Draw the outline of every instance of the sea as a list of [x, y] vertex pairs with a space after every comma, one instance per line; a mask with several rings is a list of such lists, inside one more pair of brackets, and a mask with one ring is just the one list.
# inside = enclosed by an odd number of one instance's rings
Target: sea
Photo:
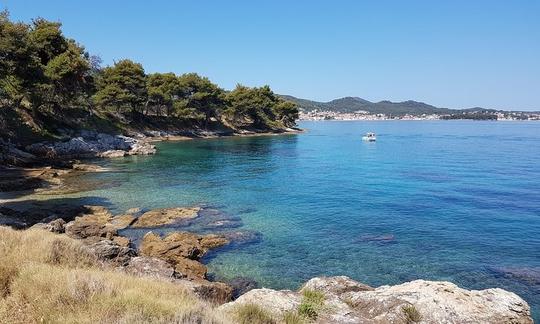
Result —
[[[157, 143], [158, 154], [96, 161], [111, 171], [84, 175], [80, 180], [94, 185], [88, 190], [62, 197], [107, 206], [118, 214], [135, 207], [146, 209], [183, 206], [203, 206], [200, 221], [157, 230], [163, 234], [177, 230], [188, 230], [204, 233], [234, 232], [240, 238], [231, 245], [212, 252], [203, 259], [213, 280], [229, 280], [240, 277], [256, 281], [259, 286], [277, 289], [295, 289], [314, 276], [344, 275], [373, 286], [392, 285], [418, 279], [450, 281], [466, 289], [503, 288], [518, 294], [530, 304], [536, 321], [540, 321], [540, 122], [514, 121], [305, 121], [298, 124], [305, 132], [297, 134], [193, 140]], [[137, 241], [144, 233], [140, 230], [127, 230], [123, 233]], [[367, 132], [377, 133], [377, 142], [364, 142], [361, 137]]]

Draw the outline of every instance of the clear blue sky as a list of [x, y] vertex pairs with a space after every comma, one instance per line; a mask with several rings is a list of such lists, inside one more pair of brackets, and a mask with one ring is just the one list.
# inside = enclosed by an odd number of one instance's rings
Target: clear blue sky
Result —
[[62, 21], [65, 34], [78, 40], [92, 53], [102, 57], [105, 65], [122, 58], [130, 58], [143, 64], [147, 72], [197, 72], [208, 77], [226, 89], [232, 89], [238, 83], [253, 86], [268, 84], [277, 92], [315, 100], [325, 101], [344, 96], [357, 96], [376, 101], [387, 99], [394, 101], [413, 99], [444, 107], [461, 108], [478, 106], [505, 109], [540, 110], [540, 1], [473, 0], [427, 1], [307, 1], [150, 1], [0, 0], [0, 7], [9, 9], [13, 19], [27, 21], [36, 16]]

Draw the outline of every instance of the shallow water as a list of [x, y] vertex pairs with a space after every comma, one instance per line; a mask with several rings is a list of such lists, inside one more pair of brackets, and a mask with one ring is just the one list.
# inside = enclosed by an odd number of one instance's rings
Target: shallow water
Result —
[[[114, 182], [116, 186], [78, 194], [92, 197], [87, 201], [102, 203], [104, 199], [118, 212], [134, 207], [150, 208], [202, 204], [215, 208], [215, 215], [236, 218], [235, 229], [261, 232], [262, 239], [217, 251], [206, 258], [212, 275], [219, 279], [228, 279], [238, 276], [252, 277], [265, 287], [294, 289], [310, 278], [319, 275], [346, 275], [371, 285], [394, 284], [418, 278], [450, 281], [467, 288], [501, 287], [516, 292], [530, 303], [536, 320], [540, 320], [540, 137], [540, 122], [407, 121], [337, 122], [301, 122], [308, 131], [304, 134], [262, 137], [199, 140], [158, 144], [159, 154], [151, 157], [135, 157], [98, 162], [118, 171], [88, 175], [94, 181], [104, 180]], [[378, 141], [373, 143], [361, 142], [361, 135], [371, 130], [378, 134]], [[204, 231], [209, 229], [195, 224], [192, 229]]]

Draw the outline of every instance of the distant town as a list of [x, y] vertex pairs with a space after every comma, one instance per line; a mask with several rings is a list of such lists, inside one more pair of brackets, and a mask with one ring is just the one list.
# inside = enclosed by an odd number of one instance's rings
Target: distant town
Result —
[[496, 120], [501, 121], [524, 120], [540, 120], [540, 112], [515, 112], [507, 111], [495, 112], [482, 110], [461, 112], [453, 114], [415, 114], [393, 115], [389, 115], [381, 113], [376, 114], [361, 110], [353, 112], [347, 112], [325, 111], [313, 110], [311, 111], [300, 111], [299, 116], [299, 120], [309, 120], [313, 121], [322, 120], [340, 120], [344, 121], [363, 120], [446, 120], [459, 119], [482, 120]]

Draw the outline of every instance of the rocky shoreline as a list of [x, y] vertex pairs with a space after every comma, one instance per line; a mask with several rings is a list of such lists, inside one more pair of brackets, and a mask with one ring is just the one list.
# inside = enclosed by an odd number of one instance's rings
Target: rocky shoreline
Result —
[[[258, 307], [277, 323], [288, 316], [299, 316], [310, 322], [325, 323], [533, 323], [528, 304], [516, 294], [497, 288], [477, 291], [461, 289], [452, 283], [418, 280], [397, 285], [374, 288], [346, 277], [319, 277], [311, 279], [297, 291], [279, 291], [258, 287], [255, 282], [240, 277], [230, 282], [211, 281], [207, 275], [207, 268], [200, 260], [208, 251], [231, 244], [243, 237], [221, 233], [202, 235], [182, 230], [183, 225], [200, 218], [204, 209], [198, 206], [156, 209], [143, 212], [137, 208], [133, 208], [120, 215], [114, 215], [104, 206], [81, 206], [60, 217], [49, 211], [41, 215], [48, 217], [33, 225], [31, 229], [43, 230], [70, 237], [84, 243], [85, 252], [93, 255], [107, 266], [112, 267], [117, 271], [140, 277], [148, 277], [177, 284], [203, 300], [219, 305], [218, 310], [233, 317], [242, 307]], [[134, 229], [145, 232], [138, 245], [122, 233], [127, 229]], [[161, 236], [155, 231], [164, 227], [175, 229]], [[315, 304], [305, 298], [312, 295], [318, 296]]]
[[[140, 277], [148, 277], [177, 284], [201, 299], [218, 306], [220, 312], [234, 315], [241, 307], [257, 307], [267, 313], [272, 323], [283, 322], [289, 316], [298, 316], [307, 322], [328, 323], [532, 323], [529, 305], [516, 294], [498, 288], [478, 291], [461, 289], [452, 283], [418, 280], [397, 285], [374, 288], [345, 277], [318, 277], [310, 280], [298, 291], [279, 291], [261, 288], [252, 280], [240, 277], [228, 282], [212, 281], [200, 259], [210, 251], [230, 245], [260, 240], [260, 234], [236, 231], [201, 234], [186, 231], [181, 228], [201, 218], [206, 210], [200, 206], [166, 208], [143, 211], [133, 208], [120, 215], [114, 215], [104, 206], [60, 205], [49, 209], [40, 207], [18, 210], [0, 206], [0, 224], [19, 229], [33, 228], [69, 237], [83, 242], [85, 251], [116, 271]], [[30, 166], [37, 161], [46, 162], [54, 161], [56, 167], [22, 168], [7, 167], [0, 170], [0, 191], [29, 190], [73, 190], [64, 182], [71, 176], [86, 172], [102, 172], [107, 170], [91, 164], [83, 164], [73, 159], [122, 157], [128, 155], [156, 154], [155, 141], [192, 139], [196, 137], [165, 133], [136, 137], [116, 136], [92, 133], [63, 142], [31, 144], [23, 150], [4, 144], [2, 158]], [[213, 231], [226, 227], [233, 228], [242, 223], [237, 218], [209, 218], [203, 228]], [[123, 233], [127, 230], [136, 230], [145, 234], [136, 242]], [[221, 137], [219, 134], [198, 134], [197, 138]], [[319, 297], [316, 303], [305, 298], [314, 294]], [[160, 236], [162, 228], [175, 228]], [[242, 136], [272, 135], [271, 134], [236, 134]]]
[[62, 180], [72, 172], [101, 172], [106, 170], [94, 165], [81, 163], [80, 160], [96, 158], [117, 158], [134, 155], [152, 155], [158, 153], [153, 143], [163, 141], [179, 141], [203, 138], [266, 136], [300, 133], [304, 130], [289, 128], [273, 132], [253, 131], [239, 131], [232, 133], [209, 131], [149, 131], [142, 133], [134, 133], [129, 136], [100, 133], [93, 131], [81, 131], [75, 136], [62, 141], [46, 142], [40, 142], [21, 147], [0, 140], [0, 192], [25, 191], [39, 189], [57, 189], [63, 185]]

